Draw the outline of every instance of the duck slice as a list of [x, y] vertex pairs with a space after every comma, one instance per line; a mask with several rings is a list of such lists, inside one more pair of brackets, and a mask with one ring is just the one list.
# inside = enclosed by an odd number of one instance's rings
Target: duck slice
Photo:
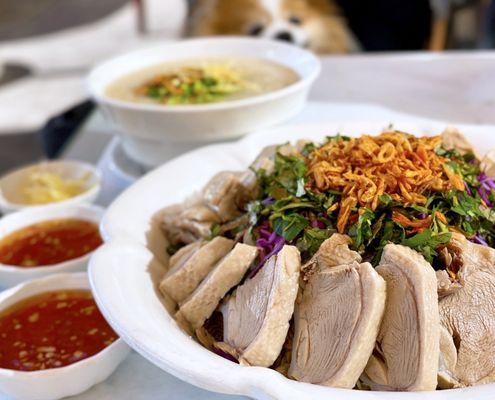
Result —
[[447, 127], [442, 133], [441, 137], [442, 141], [442, 145], [445, 149], [450, 150], [457, 150], [461, 154], [465, 154], [471, 152], [478, 158], [480, 158], [478, 154], [466, 137], [456, 128], [452, 127]]
[[206, 319], [210, 317], [222, 299], [228, 291], [239, 283], [258, 254], [258, 249], [254, 246], [238, 243], [230, 253], [221, 260], [195, 290], [180, 306], [179, 312], [191, 325], [195, 329], [200, 328], [204, 323]]
[[495, 177], [495, 149], [491, 149], [482, 159], [480, 163], [480, 167], [481, 171], [485, 173], [487, 176], [491, 177]]
[[227, 222], [237, 217], [242, 213], [244, 206], [254, 195], [256, 182], [248, 178], [254, 175], [253, 171], [240, 172], [222, 171], [215, 175], [208, 183], [203, 190], [203, 200], [205, 205], [214, 211], [222, 222]]
[[440, 329], [438, 309], [437, 282], [435, 272], [432, 267], [420, 254], [408, 247], [388, 243], [384, 249], [377, 271], [385, 280], [387, 285], [387, 296], [384, 316], [378, 336], [376, 349], [365, 371], [371, 382], [371, 387], [376, 389], [410, 391], [435, 390], [437, 383], [437, 376], [439, 356], [439, 341]]
[[294, 310], [294, 303], [297, 295], [300, 270], [300, 255], [297, 247], [285, 245], [280, 252], [269, 259], [256, 275], [237, 288], [235, 293], [222, 308], [224, 319], [224, 343], [230, 348], [230, 352], [237, 357], [241, 364], [268, 367], [272, 365], [280, 353], [288, 332], [290, 320]]
[[186, 299], [198, 286], [200, 283], [213, 268], [217, 262], [227, 254], [231, 250], [234, 245], [234, 241], [223, 237], [217, 237], [208, 242], [202, 242], [199, 248], [191, 253], [185, 252], [181, 258], [177, 257], [177, 260], [171, 259], [173, 266], [168, 270], [160, 284], [160, 290], [170, 296], [175, 302], [180, 303]]
[[161, 228], [170, 244], [191, 243], [206, 238], [211, 232], [211, 228], [214, 223], [220, 223], [221, 221], [217, 214], [212, 210], [206, 206], [201, 204], [196, 204], [189, 207], [183, 207], [178, 205], [170, 206], [163, 212]]
[[350, 264], [354, 262], [361, 262], [361, 256], [355, 251], [349, 249], [349, 245], [352, 243], [352, 239], [346, 235], [335, 233], [321, 244], [318, 250], [309, 261], [302, 268], [305, 274], [305, 277], [309, 277], [313, 272], [345, 264]]
[[385, 282], [369, 263], [354, 263], [321, 270], [311, 276], [298, 297], [294, 314], [295, 330], [289, 376], [300, 381], [334, 387], [353, 388], [363, 371], [374, 348], [385, 305], [386, 290]]
[[162, 220], [161, 229], [171, 245], [186, 244], [199, 240], [204, 239], [211, 233], [211, 229], [214, 224], [224, 224], [239, 218], [245, 211], [245, 204], [256, 197], [258, 186], [256, 176], [252, 170], [234, 172], [230, 171], [223, 171], [215, 175], [204, 187], [200, 193], [180, 204], [169, 206], [160, 213]]
[[197, 242], [191, 243], [181, 248], [174, 254], [170, 257], [168, 267], [169, 270], [172, 269], [177, 265], [182, 265], [198, 250], [199, 250], [204, 243], [200, 241], [195, 241]]
[[495, 250], [489, 247], [471, 243], [463, 234], [453, 233], [451, 241], [448, 246], [460, 259], [460, 268], [457, 274], [457, 279], [452, 282], [457, 288], [439, 299], [441, 330], [440, 348], [441, 352], [439, 374], [439, 386], [443, 388], [461, 387], [487, 383], [495, 381]]

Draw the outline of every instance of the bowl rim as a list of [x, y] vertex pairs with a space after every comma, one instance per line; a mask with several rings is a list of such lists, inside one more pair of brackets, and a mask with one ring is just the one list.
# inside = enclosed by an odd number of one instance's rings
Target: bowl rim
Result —
[[[10, 378], [14, 377], [22, 379], [29, 379], [42, 378], [49, 375], [59, 374], [87, 367], [94, 363], [96, 359], [105, 356], [117, 346], [122, 346], [125, 342], [119, 334], [118, 339], [113, 342], [102, 350], [94, 355], [68, 365], [56, 368], [52, 368], [44, 370], [30, 371], [21, 371], [3, 368], [0, 368], [0, 376]], [[74, 272], [70, 273], [60, 273], [33, 279], [19, 284], [0, 293], [0, 312], [3, 311], [2, 306], [3, 302], [8, 301], [8, 299], [21, 293], [31, 286], [42, 285], [47, 285], [53, 281], [59, 280], [62, 282], [71, 279], [81, 282], [81, 289], [89, 290], [91, 293], [91, 288], [88, 277], [87, 272]], [[61, 283], [58, 289], [42, 290], [38, 291], [37, 294], [48, 292], [46, 291], [60, 290], [69, 285]], [[12, 305], [16, 304], [19, 301], [32, 296], [21, 296]]]
[[[206, 151], [232, 149], [255, 144], [258, 151], [267, 143], [263, 139], [272, 140], [267, 134], [274, 131], [279, 132], [283, 131], [289, 141], [305, 137], [304, 130], [296, 138], [285, 132], [297, 129], [319, 130], [322, 139], [330, 129], [334, 130], [337, 125], [352, 126], [366, 124], [367, 129], [374, 129], [378, 124], [383, 128], [389, 124], [370, 120], [358, 120], [347, 121], [329, 121], [325, 123], [310, 124], [290, 124], [261, 130], [256, 134], [248, 136], [234, 142], [208, 145], [184, 154], [166, 163], [179, 166], [180, 162], [200, 154], [204, 156]], [[120, 255], [123, 248], [145, 251], [156, 257], [147, 246], [134, 237], [114, 230], [115, 211], [122, 211], [122, 205], [126, 205], [139, 188], [149, 187], [158, 177], [163, 178], [166, 168], [164, 164], [142, 177], [115, 200], [109, 208], [101, 224], [102, 232], [105, 242], [97, 253], [109, 252]], [[495, 388], [495, 383], [465, 388], [419, 392], [389, 392], [357, 391], [324, 387], [324, 394], [316, 396], [311, 390], [307, 391], [308, 398], [312, 395], [319, 399], [333, 394], [335, 398], [351, 398], [361, 399], [379, 396], [384, 398], [439, 399], [447, 394], [454, 399], [466, 399], [478, 394], [486, 394]], [[289, 380], [282, 376], [260, 375], [260, 367], [252, 367], [247, 370], [236, 369], [232, 371], [232, 380], [245, 379], [242, 385], [236, 387], [236, 393], [256, 398], [265, 398], [265, 396], [258, 397], [255, 392], [273, 396], [278, 393], [288, 394], [292, 389], [301, 388], [309, 384]], [[106, 302], [95, 289], [99, 266], [90, 261], [89, 269], [90, 281], [100, 308], [109, 322], [132, 347], [151, 362], [163, 369], [165, 364], [173, 365], [173, 359], [164, 361], [145, 344], [134, 338], [136, 332], [125, 329], [125, 323], [111, 315], [106, 306]], [[446, 122], [403, 115], [395, 118], [394, 126], [405, 124], [409, 128], [414, 127], [414, 132], [442, 129], [448, 126]], [[204, 372], [196, 376], [196, 371], [180, 378], [209, 390], [221, 391], [213, 388], [215, 382], [208, 385], [204, 383], [208, 373]], [[456, 124], [459, 129], [486, 133], [487, 126]], [[176, 368], [170, 368], [169, 372], [173, 374], [178, 371], [182, 373], [186, 367], [185, 363], [179, 363]], [[224, 393], [229, 393], [232, 385], [226, 384]], [[261, 378], [272, 378], [270, 384]], [[308, 389], [314, 389], [322, 386], [312, 385]], [[217, 356], [211, 352], [212, 357]], [[203, 383], [197, 383], [201, 379]], [[482, 397], [487, 399], [492, 397]]]
[[[64, 214], [72, 210], [83, 210], [93, 214], [95, 219], [82, 217], [78, 216], [73, 218], [92, 220], [99, 228], [105, 212], [103, 207], [92, 204], [74, 204], [63, 207], [49, 208], [34, 208], [24, 209], [7, 215], [0, 219], [0, 227], [12, 220], [19, 219], [22, 221], [13, 229], [6, 233], [6, 236], [18, 230], [29, 226], [38, 223], [53, 219], [53, 212]], [[95, 249], [79, 257], [60, 262], [55, 264], [32, 267], [24, 267], [0, 263], [0, 271], [16, 274], [20, 276], [25, 275], [29, 275], [35, 272], [39, 273], [50, 272], [54, 273], [61, 272], [65, 269], [71, 266], [89, 260]], [[35, 222], [29, 221], [31, 217], [41, 215], [44, 217]], [[54, 219], [64, 218], [61, 214]], [[0, 240], [4, 239], [5, 235], [0, 235]]]
[[[313, 83], [321, 71], [321, 60], [308, 50], [290, 44], [268, 39], [257, 39], [238, 36], [217, 37], [193, 38], [171, 42], [152, 47], [132, 51], [106, 60], [94, 67], [87, 76], [86, 86], [93, 99], [100, 103], [104, 103], [114, 107], [125, 109], [161, 113], [186, 113], [220, 111], [249, 106], [278, 99], [299, 91]], [[299, 78], [296, 82], [282, 88], [262, 94], [250, 96], [242, 99], [201, 104], [172, 105], [150, 104], [120, 100], [109, 97], [104, 93], [105, 88], [101, 91], [94, 81], [96, 75], [115, 62], [155, 50], [156, 51], [169, 47], [177, 47], [193, 45], [198, 43], [209, 44], [219, 44], [252, 43], [259, 46], [266, 45], [274, 46], [289, 51], [299, 53], [299, 57], [305, 56], [313, 65], [312, 69], [305, 77], [298, 74]], [[123, 77], [130, 72], [116, 76], [113, 81]], [[147, 65], [151, 67], [157, 63]]]
[[[82, 202], [86, 199], [96, 195], [100, 192], [102, 183], [102, 175], [99, 169], [95, 166], [87, 162], [77, 160], [61, 159], [55, 160], [45, 160], [28, 164], [15, 168], [10, 169], [0, 176], [0, 209], [5, 210], [17, 211], [19, 210], [44, 208], [65, 206]], [[33, 204], [14, 202], [9, 200], [3, 193], [2, 186], [5, 180], [13, 175], [29, 169], [48, 164], [54, 165], [57, 164], [63, 166], [64, 164], [69, 165], [78, 166], [90, 173], [95, 180], [95, 184], [81, 193], [77, 195], [61, 201], [42, 204]]]

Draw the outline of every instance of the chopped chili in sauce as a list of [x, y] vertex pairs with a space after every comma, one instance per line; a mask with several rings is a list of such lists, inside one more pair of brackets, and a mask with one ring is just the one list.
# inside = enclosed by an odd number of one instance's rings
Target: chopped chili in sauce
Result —
[[0, 314], [0, 368], [23, 371], [34, 371], [62, 367], [79, 361], [92, 356], [101, 351], [115, 341], [118, 337], [102, 316], [90, 292], [86, 290], [67, 290], [65, 291], [47, 292], [26, 299], [12, 306]]
[[97, 224], [90, 221], [79, 219], [54, 219], [27, 226], [12, 233], [0, 240], [0, 263], [21, 267], [34, 267], [52, 265], [80, 257], [94, 250], [102, 243]]

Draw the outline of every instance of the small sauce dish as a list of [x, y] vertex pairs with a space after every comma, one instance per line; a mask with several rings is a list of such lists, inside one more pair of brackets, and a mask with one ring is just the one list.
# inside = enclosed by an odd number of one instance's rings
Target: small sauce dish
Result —
[[[78, 361], [73, 361], [69, 365], [47, 369], [30, 371], [0, 368], [0, 391], [11, 397], [26, 400], [52, 400], [81, 393], [110, 376], [128, 354], [130, 350], [123, 340], [118, 337], [100, 351], [93, 355]], [[49, 293], [78, 293], [84, 291], [89, 291], [89, 283], [86, 273], [69, 273], [65, 274], [57, 274], [23, 283], [0, 294], [0, 322], [3, 316], [7, 317], [17, 310], [22, 310], [26, 303]], [[95, 320], [100, 320], [100, 326], [106, 326], [108, 331], [114, 333], [102, 318], [97, 308], [94, 316]], [[36, 322], [43, 318], [44, 313], [40, 312], [41, 316], [35, 317]], [[52, 345], [47, 338], [46, 349]], [[0, 333], [5, 335], [4, 330], [0, 324]], [[25, 349], [29, 349], [29, 344], [23, 344]], [[39, 304], [40, 310], [47, 305]], [[73, 332], [82, 336], [87, 333]], [[69, 326], [62, 329], [73, 329]], [[95, 311], [95, 305], [91, 308]], [[32, 322], [30, 317], [28, 323]]]
[[94, 166], [83, 162], [70, 160], [59, 160], [57, 161], [47, 161], [22, 167], [7, 174], [0, 178], [0, 211], [5, 214], [27, 208], [62, 206], [93, 202], [97, 197], [101, 188], [101, 174]]
[[[64, 207], [34, 208], [21, 211], [8, 215], [0, 220], [0, 287], [10, 287], [27, 280], [55, 273], [85, 271], [89, 258], [93, 251], [102, 242], [98, 232], [98, 227], [104, 212], [103, 208], [93, 205], [73, 205]], [[70, 227], [70, 223], [78, 223], [82, 225], [80, 232], [74, 230], [75, 226]], [[88, 247], [83, 251], [79, 251], [78, 246], [85, 246], [84, 240], [88, 240]], [[72, 254], [66, 252], [73, 246], [76, 252]], [[21, 250], [28, 257], [27, 262], [22, 257]], [[46, 261], [48, 256], [53, 257], [53, 262]], [[47, 231], [39, 231], [45, 226]], [[50, 247], [50, 251], [46, 252], [46, 247]], [[17, 261], [22, 258], [22, 263]], [[3, 260], [15, 260], [13, 262]]]

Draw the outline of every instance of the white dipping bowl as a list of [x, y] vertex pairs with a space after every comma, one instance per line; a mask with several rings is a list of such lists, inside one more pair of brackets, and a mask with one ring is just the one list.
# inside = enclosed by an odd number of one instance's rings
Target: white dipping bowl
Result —
[[[99, 225], [105, 209], [98, 206], [90, 205], [72, 205], [74, 206], [46, 208], [37, 208], [21, 211], [8, 215], [0, 220], [0, 240], [12, 233], [27, 226], [41, 222], [56, 219], [73, 218], [87, 220]], [[0, 263], [0, 288], [4, 288], [13, 286], [24, 281], [55, 273], [85, 271], [88, 261], [92, 252], [80, 257], [53, 265], [34, 267], [21, 267], [3, 264]]]
[[[99, 171], [93, 166], [85, 162], [69, 160], [60, 160], [58, 161], [46, 161], [26, 166], [15, 170], [7, 174], [0, 178], [0, 211], [4, 214], [28, 208], [53, 207], [63, 206], [86, 203], [91, 203], [95, 200], [99, 193], [101, 188], [101, 176]], [[85, 183], [86, 189], [80, 194], [66, 200], [39, 205], [27, 204], [24, 199], [22, 188], [28, 181], [30, 175], [35, 172], [39, 171], [53, 173], [58, 175], [63, 179], [78, 179], [88, 177]]]
[[[50, 400], [78, 394], [84, 392], [94, 385], [105, 380], [127, 356], [130, 350], [123, 340], [119, 338], [103, 350], [93, 356], [64, 367], [31, 372], [6, 369], [0, 368], [0, 392], [15, 399], [30, 400]], [[83, 289], [90, 289], [86, 273], [72, 273], [70, 274], [59, 274], [27, 282], [0, 293], [0, 312], [22, 300], [44, 292], [60, 290]]]
[[[249, 132], [281, 122], [297, 114], [305, 104], [310, 87], [320, 71], [320, 61], [311, 53], [295, 46], [275, 41], [256, 39], [255, 38], [219, 38], [193, 39], [132, 52], [118, 57], [97, 66], [90, 74], [88, 80], [90, 92], [123, 137], [124, 149], [129, 156], [146, 166], [156, 166], [169, 159], [172, 154], [177, 154], [206, 143], [238, 137]], [[238, 100], [196, 105], [169, 105], [134, 103], [109, 98], [105, 93], [109, 84], [122, 77], [138, 70], [165, 62], [176, 62], [181, 60], [214, 58], [216, 57], [244, 57], [260, 58], [273, 61], [293, 69], [300, 77], [298, 81], [282, 89], [260, 95]]]

